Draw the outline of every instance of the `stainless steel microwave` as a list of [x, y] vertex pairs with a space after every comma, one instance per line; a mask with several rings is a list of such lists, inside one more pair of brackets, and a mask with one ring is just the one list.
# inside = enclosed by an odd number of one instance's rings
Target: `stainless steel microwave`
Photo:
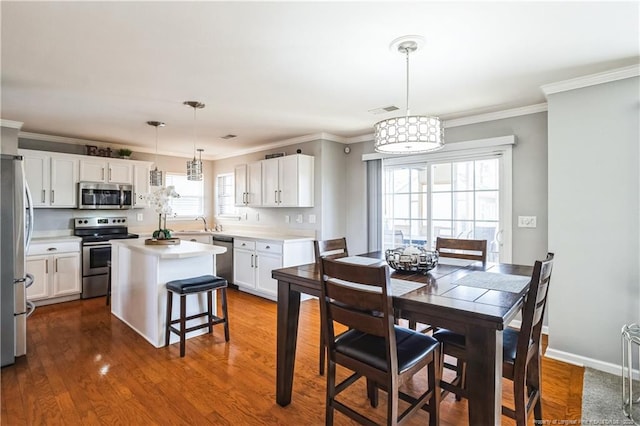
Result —
[[126, 184], [102, 183], [96, 182], [79, 182], [78, 187], [78, 209], [131, 209], [133, 206], [133, 189], [132, 185]]

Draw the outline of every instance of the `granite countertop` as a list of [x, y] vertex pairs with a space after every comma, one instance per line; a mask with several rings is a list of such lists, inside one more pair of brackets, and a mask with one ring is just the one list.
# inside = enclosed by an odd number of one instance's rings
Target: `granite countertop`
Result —
[[174, 259], [194, 257], [210, 254], [221, 254], [227, 252], [226, 248], [218, 246], [182, 240], [178, 245], [146, 245], [143, 238], [136, 239], [111, 240], [112, 246], [123, 246], [129, 249], [158, 257], [162, 259]]
[[279, 232], [269, 232], [253, 230], [240, 230], [218, 231], [190, 230], [171, 231], [172, 236], [191, 235], [203, 235], [220, 236], [236, 238], [247, 238], [268, 240], [273, 241], [291, 242], [296, 241], [314, 241], [313, 237], [293, 235], [289, 235]]

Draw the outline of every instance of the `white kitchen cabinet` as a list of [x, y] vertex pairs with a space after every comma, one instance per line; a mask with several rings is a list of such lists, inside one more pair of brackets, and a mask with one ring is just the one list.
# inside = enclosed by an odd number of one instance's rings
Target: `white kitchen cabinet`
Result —
[[59, 154], [42, 151], [20, 150], [19, 152], [24, 158], [24, 166], [26, 179], [32, 194], [34, 207], [72, 208], [77, 207], [77, 188], [79, 164], [79, 156], [68, 154]]
[[26, 271], [34, 276], [34, 283], [27, 290], [27, 300], [35, 301], [37, 305], [42, 305], [80, 298], [81, 288], [80, 247], [79, 241], [72, 242], [32, 242], [26, 260]]
[[264, 160], [262, 160], [262, 205], [270, 207], [313, 207], [314, 203], [314, 157], [299, 154]]
[[151, 163], [136, 162], [133, 166], [133, 208], [143, 208], [148, 205], [148, 201], [142, 197], [150, 193], [150, 177]]
[[238, 285], [239, 289], [253, 294], [273, 300], [277, 300], [277, 281], [272, 278], [273, 269], [310, 263], [314, 262], [313, 245], [312, 240], [281, 241], [244, 238], [240, 239], [236, 238], [234, 242], [234, 284]]
[[262, 205], [262, 162], [257, 162], [253, 163], [239, 165], [234, 168], [235, 202], [235, 206], [258, 206]]
[[123, 160], [109, 159], [88, 156], [80, 160], [80, 181], [101, 182], [110, 183], [133, 184], [133, 165], [131, 161]]
[[248, 240], [235, 238], [234, 241], [233, 257], [234, 283], [240, 287], [249, 288], [255, 288], [255, 269], [254, 265], [255, 253], [255, 242]]

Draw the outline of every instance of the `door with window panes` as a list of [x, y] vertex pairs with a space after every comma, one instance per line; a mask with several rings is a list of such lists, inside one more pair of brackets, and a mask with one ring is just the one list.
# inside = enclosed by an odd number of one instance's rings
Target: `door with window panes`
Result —
[[501, 222], [500, 189], [501, 158], [497, 156], [487, 156], [455, 161], [440, 161], [383, 165], [383, 249], [394, 248], [411, 244], [425, 247], [430, 250], [434, 249], [437, 237], [468, 239], [487, 239], [488, 261], [497, 263], [500, 259], [501, 235], [502, 229]]

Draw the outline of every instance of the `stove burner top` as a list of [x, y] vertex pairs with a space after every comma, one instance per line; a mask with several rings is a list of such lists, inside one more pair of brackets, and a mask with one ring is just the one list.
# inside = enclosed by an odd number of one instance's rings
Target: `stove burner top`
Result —
[[128, 234], [118, 234], [96, 235], [90, 235], [82, 236], [82, 242], [106, 242], [110, 240], [119, 239], [134, 239], [139, 238], [139, 234], [126, 233]]

